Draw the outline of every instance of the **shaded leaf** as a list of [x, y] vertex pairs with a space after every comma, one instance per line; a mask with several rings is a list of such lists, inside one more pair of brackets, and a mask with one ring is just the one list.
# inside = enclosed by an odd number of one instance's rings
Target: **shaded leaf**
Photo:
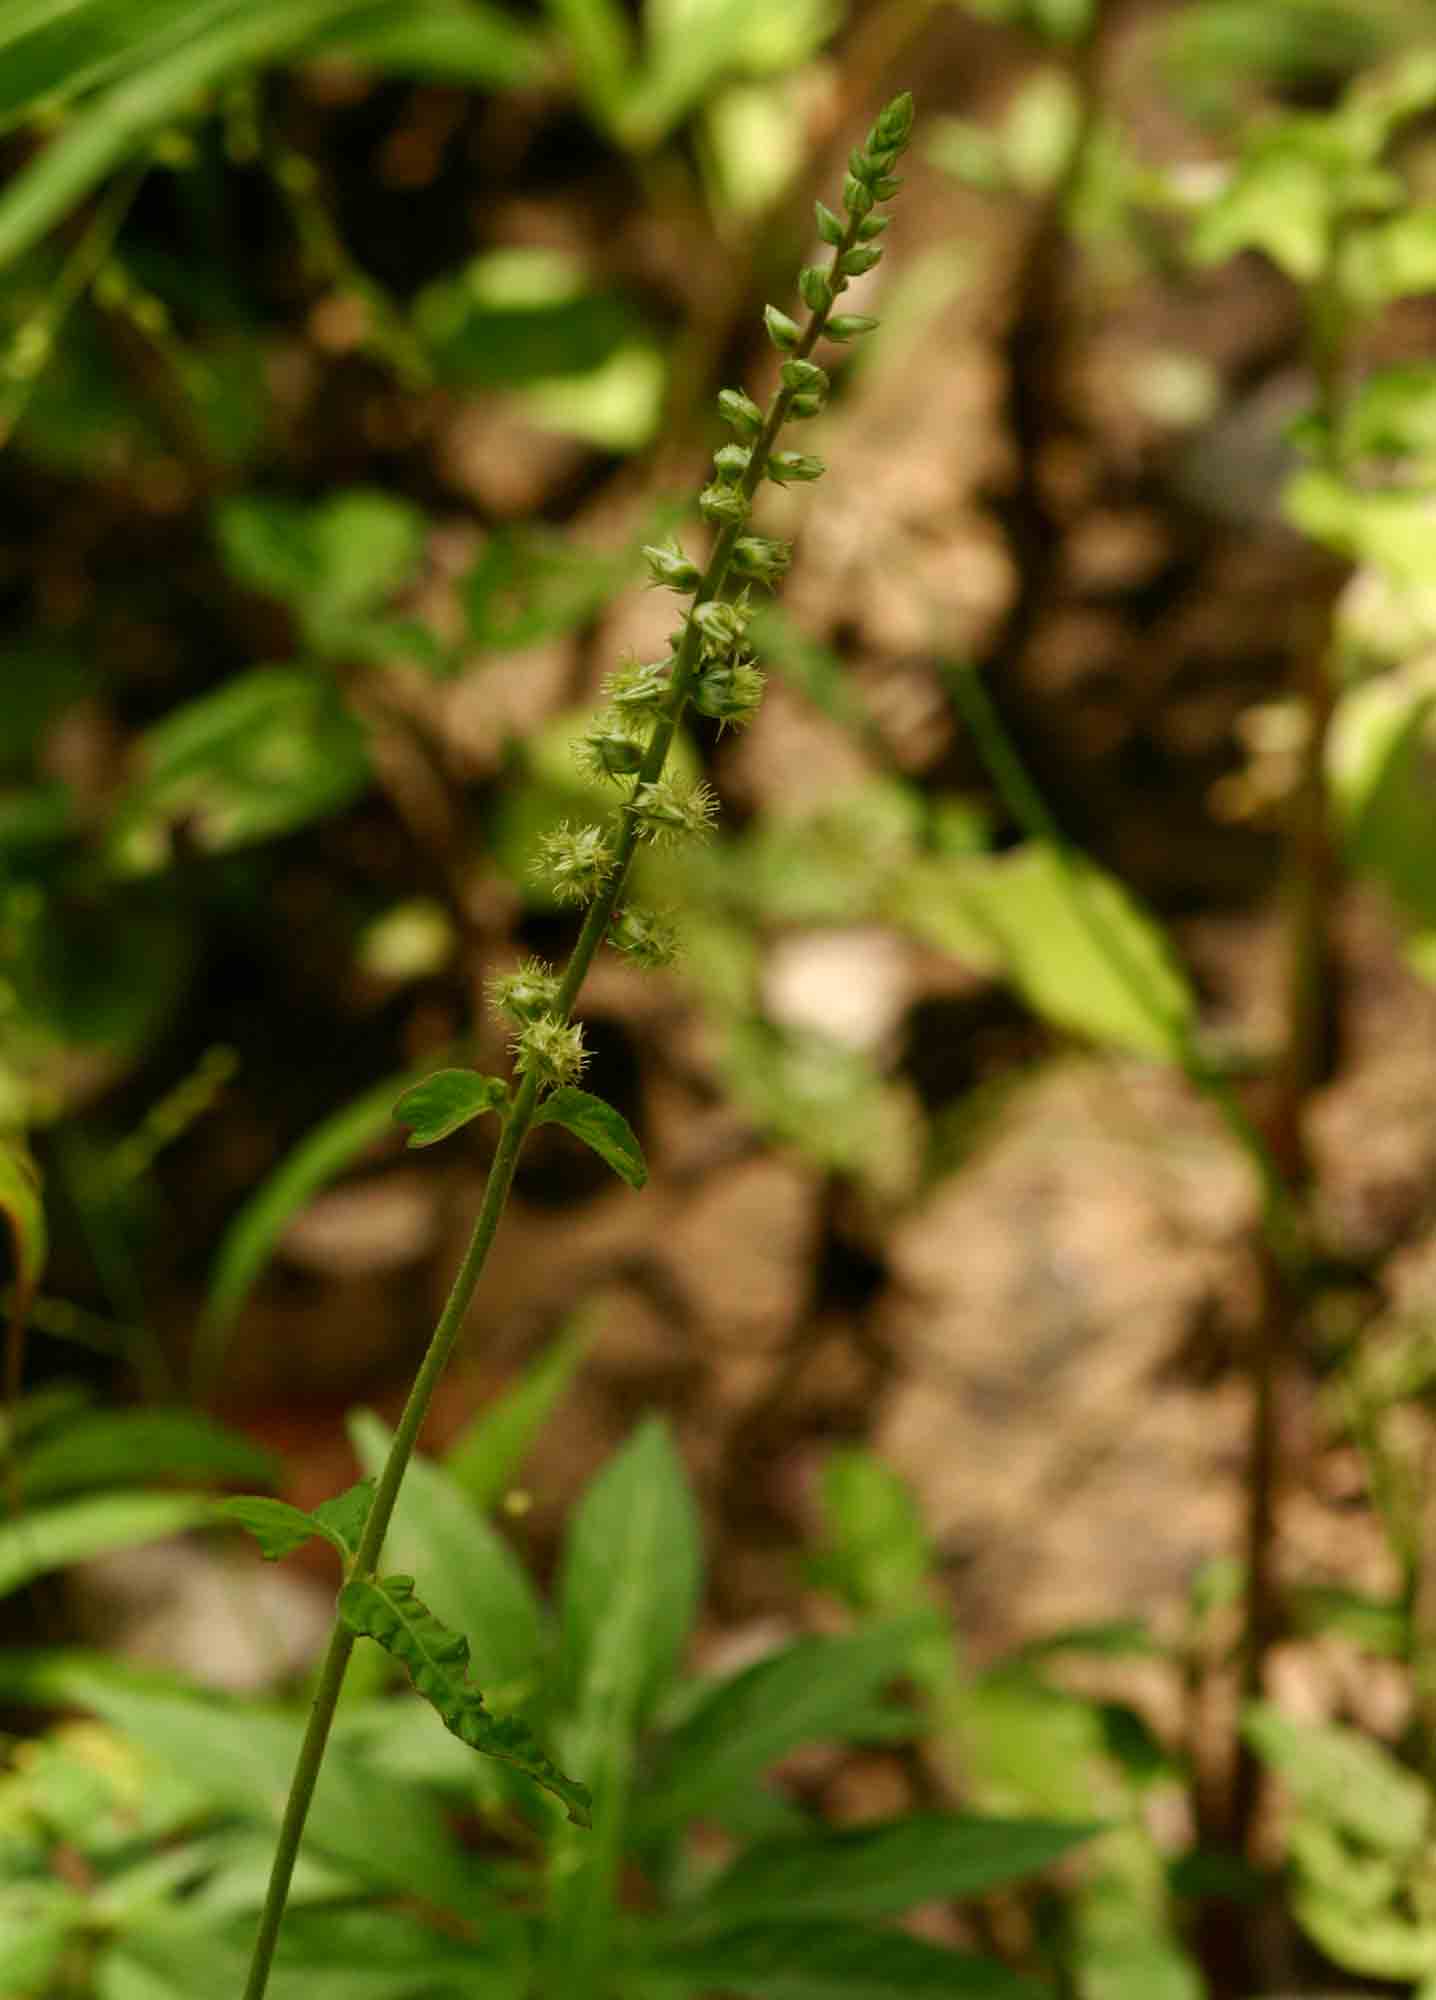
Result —
[[1301, 1807], [1390, 1855], [1414, 1854], [1423, 1840], [1428, 1814], [1428, 1792], [1422, 1781], [1375, 1741], [1340, 1725], [1297, 1722], [1266, 1703], [1250, 1706], [1243, 1720], [1243, 1733], [1262, 1760], [1281, 1775]]
[[621, 1114], [599, 1097], [568, 1086], [554, 1091], [542, 1100], [534, 1119], [534, 1125], [555, 1123], [562, 1126], [584, 1142], [632, 1188], [641, 1189], [647, 1181], [647, 1169], [637, 1139]]
[[523, 1459], [550, 1414], [565, 1395], [589, 1349], [597, 1329], [590, 1315], [577, 1315], [522, 1373], [516, 1382], [480, 1411], [450, 1444], [443, 1458], [444, 1470], [478, 1509], [489, 1509], [507, 1492]]
[[140, 1409], [127, 1411], [91, 1412], [75, 1418], [36, 1443], [25, 1453], [21, 1473], [23, 1493], [32, 1500], [119, 1482], [183, 1474], [220, 1480], [273, 1483], [277, 1464], [272, 1455], [204, 1415], [186, 1410]]
[[178, 1534], [211, 1518], [213, 1503], [201, 1495], [118, 1491], [31, 1511], [0, 1523], [0, 1597], [20, 1588], [42, 1574], [121, 1549]]
[[912, 1996], [931, 1996], [931, 2000], [1040, 2000], [1044, 1991], [996, 1962], [950, 1952], [899, 1931], [873, 1929], [837, 1921], [818, 1924], [765, 1924], [661, 1953], [625, 1969], [625, 1991], [648, 2000], [690, 2000], [693, 1992], [716, 1989], [761, 2000], [912, 2000]]
[[467, 1069], [449, 1068], [438, 1071], [406, 1091], [392, 1108], [394, 1121], [411, 1129], [407, 1145], [414, 1149], [434, 1144], [490, 1110], [499, 1110], [508, 1103], [508, 1088], [502, 1080]]
[[442, 80], [472, 88], [520, 88], [538, 83], [548, 65], [545, 47], [522, 19], [486, 0], [402, 0], [402, 4], [368, 12], [365, 18], [319, 37], [318, 47], [389, 75]]
[[844, 1740], [855, 1712], [887, 1682], [906, 1672], [915, 1642], [934, 1631], [934, 1614], [917, 1614], [839, 1638], [804, 1638], [719, 1684], [664, 1744], [662, 1763], [636, 1811], [636, 1823], [645, 1837], [670, 1830], [706, 1813], [722, 1817], [724, 1802], [750, 1786], [770, 1764], [800, 1745], [824, 1739]]
[[486, 1708], [481, 1694], [465, 1678], [469, 1655], [468, 1640], [441, 1623], [416, 1596], [411, 1578], [390, 1576], [379, 1580], [353, 1579], [340, 1591], [339, 1612], [352, 1631], [372, 1638], [405, 1665], [416, 1689], [433, 1707], [447, 1728], [476, 1751], [511, 1764], [560, 1799], [574, 1824], [589, 1824], [591, 1801], [586, 1787], [567, 1777], [544, 1755], [527, 1724], [515, 1715], [497, 1719]]
[[1101, 1830], [1078, 1823], [927, 1813], [837, 1833], [763, 1843], [747, 1851], [673, 1924], [680, 1928], [744, 1927], [782, 1918], [802, 1922], [823, 1918], [863, 1920], [899, 1914], [923, 1901], [971, 1896], [1036, 1873]]
[[[216, 1517], [242, 1527], [257, 1541], [265, 1560], [280, 1560], [316, 1536], [324, 1532], [312, 1514], [280, 1500], [264, 1496], [237, 1496], [214, 1504]], [[347, 1552], [337, 1533], [326, 1535], [342, 1556]]]

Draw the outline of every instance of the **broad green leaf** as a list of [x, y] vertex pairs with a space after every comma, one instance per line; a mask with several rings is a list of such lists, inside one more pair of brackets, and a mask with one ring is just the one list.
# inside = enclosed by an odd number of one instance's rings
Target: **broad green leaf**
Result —
[[1424, 205], [1352, 231], [1343, 242], [1339, 268], [1342, 292], [1355, 310], [1373, 315], [1394, 301], [1436, 292], [1436, 205]]
[[446, 81], [476, 89], [516, 89], [540, 83], [549, 64], [547, 52], [527, 23], [506, 9], [483, 0], [398, 0], [398, 4], [370, 11], [363, 19], [319, 37], [316, 47], [388, 74]]
[[508, 1490], [524, 1457], [550, 1415], [569, 1388], [595, 1337], [596, 1327], [592, 1317], [581, 1313], [528, 1365], [516, 1382], [476, 1415], [447, 1449], [443, 1462], [445, 1472], [460, 1487], [473, 1506], [485, 1511], [494, 1506]]
[[1423, 1841], [1429, 1810], [1429, 1793], [1421, 1780], [1372, 1739], [1340, 1725], [1297, 1722], [1266, 1703], [1249, 1707], [1243, 1722], [1243, 1734], [1260, 1757], [1281, 1775], [1301, 1808], [1386, 1853], [1399, 1856], [1414, 1854]]
[[586, 1787], [563, 1774], [542, 1752], [529, 1726], [516, 1716], [494, 1717], [486, 1708], [482, 1695], [466, 1681], [470, 1643], [443, 1623], [417, 1598], [411, 1577], [391, 1576], [375, 1580], [353, 1578], [340, 1590], [339, 1611], [351, 1630], [374, 1639], [406, 1667], [417, 1691], [428, 1701], [448, 1729], [477, 1752], [509, 1763], [562, 1801], [572, 1823], [589, 1825], [591, 1802]]
[[1352, 866], [1377, 876], [1418, 928], [1436, 925], [1436, 819], [1432, 812], [1432, 784], [1436, 761], [1436, 684], [1429, 672], [1416, 668], [1408, 672], [1386, 674], [1357, 685], [1338, 701], [1328, 742], [1328, 766], [1347, 857]]
[[780, 9], [763, 0], [650, 0], [644, 12], [647, 32], [646, 64], [618, 102], [618, 137], [634, 149], [650, 149], [696, 108], [712, 98], [723, 83], [736, 75], [789, 74], [810, 59], [837, 23], [837, 10], [830, 0], [790, 0]]
[[308, 668], [272, 666], [250, 670], [166, 717], [141, 738], [142, 777], [121, 804], [110, 835], [110, 852], [117, 867], [126, 874], [148, 874], [167, 866], [173, 857], [175, 831], [182, 826], [187, 841], [206, 852], [225, 852], [284, 834], [343, 808], [361, 794], [370, 780], [363, 730], [345, 708], [331, 678]]
[[1203, 2000], [1207, 1990], [1201, 1976], [1177, 1944], [1159, 1936], [1142, 1936], [1137, 1938], [1099, 1941], [1089, 1952], [1074, 1951], [1077, 1991], [1081, 2000]]
[[393, 1120], [411, 1130], [407, 1143], [410, 1148], [426, 1147], [443, 1139], [486, 1112], [501, 1109], [508, 1101], [508, 1088], [502, 1080], [467, 1069], [448, 1068], [436, 1072], [405, 1092], [393, 1107]]
[[1395, 204], [1400, 186], [1375, 170], [1374, 155], [1337, 121], [1317, 115], [1287, 115], [1252, 128], [1230, 184], [1203, 206], [1189, 237], [1190, 252], [1198, 263], [1215, 264], [1245, 250], [1260, 250], [1297, 284], [1311, 285], [1325, 267], [1335, 222], [1350, 209]]
[[204, 1315], [196, 1342], [192, 1365], [195, 1384], [202, 1390], [218, 1376], [228, 1333], [291, 1219], [367, 1147], [391, 1132], [394, 1100], [427, 1072], [428, 1066], [389, 1078], [328, 1117], [306, 1135], [248, 1201], [227, 1228], [212, 1266]]
[[803, 1638], [718, 1685], [666, 1740], [660, 1765], [636, 1810], [636, 1823], [643, 1837], [669, 1832], [706, 1813], [722, 1819], [725, 1802], [751, 1786], [772, 1763], [800, 1745], [825, 1739], [844, 1740], [855, 1714], [887, 1683], [906, 1672], [915, 1643], [932, 1632], [935, 1614], [923, 1613], [836, 1638]]
[[1431, 539], [1436, 532], [1436, 495], [1423, 487], [1371, 489], [1355, 487], [1331, 472], [1313, 467], [1299, 473], [1287, 484], [1282, 497], [1283, 514], [1298, 530], [1353, 561], [1373, 563], [1402, 581], [1414, 584], [1429, 580]]
[[17, 1319], [22, 1320], [46, 1262], [47, 1234], [38, 1170], [17, 1138], [0, 1133], [0, 1215], [9, 1238], [10, 1264], [16, 1291], [15, 1310]]
[[[530, 1697], [547, 1647], [546, 1615], [512, 1549], [446, 1469], [418, 1454], [411, 1460], [385, 1542], [385, 1562], [415, 1574], [438, 1619], [470, 1636], [473, 1669], [490, 1699], [508, 1708]], [[387, 1456], [392, 1434], [376, 1416], [366, 1411], [351, 1415], [348, 1432], [363, 1465], [377, 1476]]]
[[631, 1189], [641, 1189], [647, 1181], [647, 1171], [639, 1143], [624, 1117], [601, 1098], [573, 1087], [557, 1089], [542, 1101], [533, 1121], [535, 1125], [559, 1124], [589, 1146]]
[[13, 1881], [0, 1886], [0, 1991], [14, 1996], [41, 1995], [52, 1990], [50, 1982], [71, 1937], [91, 1920], [86, 1899], [57, 1881]]
[[208, 1417], [186, 1410], [140, 1409], [125, 1411], [93, 1412], [80, 1416], [40, 1440], [25, 1453], [21, 1470], [22, 1489], [27, 1500], [46, 1499], [88, 1488], [173, 1475], [272, 1484], [277, 1470], [273, 1456]]
[[[195, 1694], [172, 1694], [116, 1684], [110, 1674], [70, 1674], [71, 1696], [104, 1718], [162, 1765], [178, 1772], [206, 1799], [277, 1826], [289, 1786], [304, 1724], [299, 1716], [271, 1712], [256, 1705]], [[471, 1869], [450, 1836], [438, 1803], [414, 1788], [390, 1783], [382, 1800], [383, 1838], [375, 1839], [374, 1775], [346, 1745], [330, 1744], [316, 1790], [306, 1833], [317, 1849], [369, 1884], [420, 1898], [426, 1905], [463, 1910], [473, 1889]]]
[[633, 61], [632, 32], [622, 0], [544, 0], [545, 12], [563, 33], [572, 51], [574, 77], [599, 123], [610, 128], [616, 124], [631, 87], [629, 74]]
[[0, 268], [33, 246], [108, 172], [138, 151], [146, 139], [168, 121], [184, 113], [203, 91], [238, 72], [292, 56], [322, 31], [366, 12], [361, 0], [246, 0], [246, 4], [204, 20], [204, 31], [164, 50], [108, 90], [88, 101], [12, 180], [0, 199]]
[[441, 377], [453, 383], [511, 389], [546, 379], [591, 374], [640, 337], [644, 328], [633, 307], [617, 293], [594, 291], [579, 262], [557, 252], [534, 248], [487, 252], [458, 274], [435, 281], [417, 297], [413, 322]]
[[1180, 1060], [1195, 1014], [1194, 997], [1157, 922], [1116, 879], [1073, 850], [1036, 840], [964, 874], [969, 908], [1000, 951], [1006, 975], [1041, 1019], [1092, 1039], [1171, 1060]]
[[[266, 1992], [268, 2000], [479, 2000], [522, 2000], [527, 1980], [527, 1941], [524, 1921], [512, 1912], [486, 1909], [471, 1942], [449, 1936], [436, 1926], [397, 1910], [338, 1908], [289, 1911]], [[96, 2000], [193, 2000], [198, 1995], [241, 1992], [253, 1944], [253, 1917], [221, 1925], [203, 1925], [170, 1908], [157, 1910], [129, 1929], [109, 1956]]]
[[577, 627], [595, 615], [633, 570], [627, 551], [616, 555], [575, 548], [570, 541], [530, 529], [508, 529], [493, 533], [462, 583], [471, 641], [482, 648], [505, 652], [522, 649]]
[[195, 1494], [120, 1491], [35, 1509], [0, 1523], [0, 1597], [15, 1591], [42, 1574], [115, 1551], [178, 1534], [211, 1518], [213, 1502]]
[[1038, 1872], [1101, 1830], [1081, 1823], [921, 1813], [886, 1823], [805, 1838], [764, 1843], [745, 1852], [696, 1902], [672, 1921], [677, 1928], [734, 1929], [785, 1918], [797, 1922], [846, 1918], [863, 1921], [898, 1914], [928, 1900], [974, 1896]]
[[616, 1729], [633, 1729], [645, 1718], [674, 1675], [698, 1605], [701, 1586], [701, 1539], [695, 1503], [680, 1461], [663, 1423], [650, 1417], [590, 1484], [579, 1505], [565, 1541], [559, 1583], [565, 1680], [575, 1707], [600, 1698]]
[[1022, 1979], [999, 1963], [945, 1950], [902, 1932], [830, 1920], [821, 1924], [772, 1923], [724, 1934], [709, 1941], [676, 1948], [625, 1968], [624, 1992], [642, 2000], [690, 2000], [694, 1992], [714, 1989], [759, 2000], [913, 2000], [913, 1996], [930, 1996], [930, 2000], [1042, 2000], [1044, 1989]]
[[389, 495], [361, 488], [345, 491], [315, 506], [252, 493], [222, 502], [215, 528], [226, 565], [241, 582], [294, 607], [308, 645], [321, 655], [366, 658], [427, 652], [433, 637], [411, 621], [399, 621], [397, 631], [376, 613], [415, 572], [425, 549], [426, 521], [418, 509]]

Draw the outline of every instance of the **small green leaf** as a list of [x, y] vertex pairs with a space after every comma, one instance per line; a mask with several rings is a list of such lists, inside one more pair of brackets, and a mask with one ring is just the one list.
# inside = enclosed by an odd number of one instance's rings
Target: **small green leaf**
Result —
[[265, 1560], [279, 1560], [318, 1534], [331, 1543], [346, 1561], [356, 1551], [373, 1494], [374, 1481], [367, 1478], [308, 1513], [280, 1500], [262, 1496], [239, 1496], [216, 1504], [216, 1515], [236, 1522], [258, 1541]]
[[1428, 1815], [1428, 1793], [1419, 1777], [1373, 1740], [1340, 1725], [1297, 1722], [1269, 1704], [1255, 1704], [1246, 1712], [1243, 1733], [1262, 1760], [1281, 1774], [1302, 1808], [1387, 1854], [1414, 1855], [1423, 1841]]
[[640, 1189], [647, 1183], [647, 1169], [637, 1140], [625, 1119], [602, 1099], [576, 1088], [567, 1087], [556, 1090], [543, 1100], [535, 1117], [534, 1124], [556, 1123], [566, 1128], [596, 1152], [631, 1188]]
[[416, 1148], [437, 1143], [476, 1118], [507, 1103], [508, 1091], [502, 1080], [457, 1067], [440, 1070], [408, 1090], [394, 1106], [393, 1120], [410, 1128], [409, 1147]]
[[467, 1639], [442, 1624], [418, 1598], [411, 1578], [390, 1577], [376, 1580], [354, 1579], [344, 1586], [339, 1599], [340, 1614], [353, 1632], [372, 1638], [406, 1667], [417, 1691], [431, 1704], [447, 1728], [475, 1750], [513, 1765], [561, 1800], [575, 1825], [589, 1825], [591, 1801], [587, 1789], [558, 1770], [543, 1753], [528, 1726], [518, 1716], [495, 1718], [486, 1708], [481, 1694], [464, 1678], [470, 1653]]
[[[247, 1531], [257, 1541], [266, 1560], [282, 1559], [323, 1531], [312, 1514], [277, 1499], [265, 1496], [238, 1496], [215, 1503], [216, 1517], [233, 1522]], [[336, 1535], [329, 1535], [342, 1554], [346, 1552]]]

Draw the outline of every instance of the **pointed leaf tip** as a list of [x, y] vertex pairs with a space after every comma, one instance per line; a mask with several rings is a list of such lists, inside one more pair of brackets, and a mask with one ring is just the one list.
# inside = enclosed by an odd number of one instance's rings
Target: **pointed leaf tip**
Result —
[[534, 1124], [557, 1123], [574, 1134], [599, 1155], [632, 1189], [641, 1189], [647, 1181], [647, 1169], [638, 1140], [623, 1116], [599, 1097], [575, 1088], [557, 1089], [541, 1103]]
[[413, 1148], [433, 1145], [488, 1111], [501, 1108], [507, 1101], [507, 1088], [502, 1080], [462, 1068], [447, 1068], [436, 1072], [404, 1093], [393, 1108], [394, 1121], [410, 1128], [409, 1146]]

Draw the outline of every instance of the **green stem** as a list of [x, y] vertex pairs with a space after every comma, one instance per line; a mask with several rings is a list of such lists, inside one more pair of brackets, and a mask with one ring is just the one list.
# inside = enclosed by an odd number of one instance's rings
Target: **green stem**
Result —
[[[504, 1122], [468, 1247], [401, 1414], [348, 1574], [352, 1578], [373, 1579], [398, 1495], [436, 1389], [451, 1356], [506, 1206], [519, 1156], [538, 1109], [541, 1085], [536, 1072], [525, 1073]], [[286, 1804], [243, 2000], [264, 1999], [303, 1833], [356, 1637], [337, 1616], [319, 1677]], [[587, 913], [559, 986], [554, 1013], [566, 1021], [617, 909], [641, 834], [641, 821], [631, 806], [625, 809], [613, 867]], [[690, 614], [675, 653], [668, 708], [655, 724], [634, 788], [659, 779], [699, 666], [698, 630]], [[765, 473], [773, 445], [786, 419], [793, 392], [781, 385], [771, 401], [741, 483], [745, 498], [751, 500]], [[693, 597], [691, 610], [716, 597], [723, 587], [743, 522], [726, 524], [717, 535]], [[793, 353], [805, 359], [820, 339], [832, 302], [813, 314]], [[859, 217], [854, 216], [834, 251], [834, 265], [858, 240]]]

